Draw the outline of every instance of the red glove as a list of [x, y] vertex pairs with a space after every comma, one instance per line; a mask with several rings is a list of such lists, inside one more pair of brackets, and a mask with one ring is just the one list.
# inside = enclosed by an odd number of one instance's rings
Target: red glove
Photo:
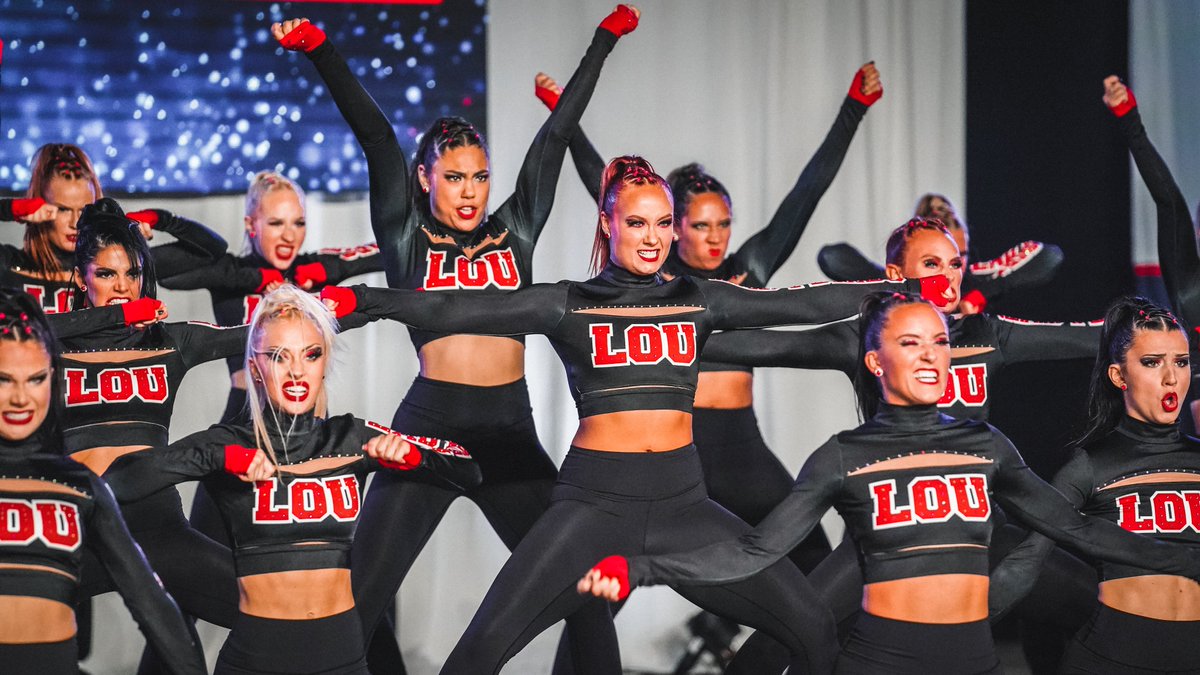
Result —
[[278, 282], [282, 283], [284, 279], [281, 271], [273, 268], [264, 268], [260, 270], [261, 276], [260, 285], [256, 288], [256, 292], [261, 293], [271, 284]]
[[878, 91], [869, 95], [863, 93], [862, 89], [864, 78], [864, 72], [861, 68], [856, 73], [852, 81], [848, 94], [849, 97], [867, 106], [870, 106], [881, 98], [883, 94], [882, 88]]
[[405, 471], [416, 469], [420, 466], [422, 458], [420, 450], [415, 444], [409, 443], [410, 449], [405, 455], [400, 463], [383, 460], [379, 461], [380, 465], [389, 469]]
[[618, 601], [626, 599], [631, 591], [629, 580], [628, 561], [624, 556], [609, 556], [597, 563], [592, 569], [599, 572], [602, 578], [616, 580], [619, 584]]
[[983, 312], [987, 303], [987, 299], [978, 289], [968, 292], [962, 299], [962, 303], [965, 304], [969, 303], [975, 306], [978, 310], [978, 312]]
[[535, 83], [535, 94], [546, 106], [549, 110], [554, 111], [560, 97], [560, 94], [549, 88], [540, 86]]
[[1117, 117], [1119, 118], [1124, 116], [1138, 106], [1133, 91], [1127, 87], [1127, 93], [1128, 95], [1126, 101], [1114, 107], [1110, 107], [1110, 111]]
[[280, 39], [280, 44], [286, 49], [293, 51], [302, 51], [308, 54], [326, 41], [326, 35], [322, 30], [308, 21], [304, 21]]
[[352, 289], [338, 286], [326, 286], [321, 291], [320, 297], [322, 301], [327, 300], [331, 300], [336, 303], [335, 316], [340, 319], [354, 312], [357, 305], [357, 298]]
[[20, 199], [14, 199], [11, 204], [13, 216], [18, 219], [31, 215], [44, 206], [46, 203], [42, 198], [22, 198]]
[[127, 326], [154, 320], [157, 315], [157, 310], [163, 306], [162, 302], [153, 298], [144, 297], [122, 304], [121, 306], [124, 318], [124, 322]]
[[608, 16], [600, 23], [599, 27], [608, 31], [619, 38], [632, 32], [637, 28], [639, 20], [638, 17], [627, 5], [621, 4]]
[[327, 275], [326, 270], [323, 264], [319, 262], [315, 262], [297, 266], [294, 275], [295, 284], [303, 289], [306, 282], [312, 282], [313, 286], [323, 285], [327, 280]]
[[940, 274], [927, 277], [923, 277], [919, 279], [922, 298], [931, 302], [938, 307], [943, 307], [947, 305], [949, 301], [943, 294], [950, 288], [949, 279], [945, 276]]
[[228, 473], [238, 475], [242, 475], [246, 473], [258, 451], [254, 448], [249, 448], [238, 445], [226, 445], [224, 451], [224, 470]]
[[149, 225], [152, 229], [156, 228], [159, 221], [159, 213], [155, 210], [143, 210], [125, 214], [131, 220]]

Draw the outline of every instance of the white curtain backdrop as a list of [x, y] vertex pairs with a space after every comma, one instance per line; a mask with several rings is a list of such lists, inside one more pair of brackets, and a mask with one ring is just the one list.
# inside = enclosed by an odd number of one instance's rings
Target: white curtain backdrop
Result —
[[[837, 177], [790, 261], [771, 281], [777, 286], [820, 279], [814, 256], [821, 244], [847, 240], [879, 259], [885, 233], [908, 218], [919, 193], [944, 192], [964, 208], [963, 5], [957, 1], [797, 0], [643, 0], [641, 28], [619, 42], [607, 64], [583, 125], [603, 155], [642, 153], [663, 172], [688, 161], [701, 161], [730, 188], [734, 201], [734, 247], [765, 224], [830, 126], [856, 69], [873, 59], [882, 73], [885, 95], [869, 112]], [[613, 0], [492, 0], [488, 40], [488, 126], [494, 174], [492, 207], [509, 195], [519, 164], [546, 112], [533, 95], [533, 74], [543, 69], [565, 83]], [[400, 620], [403, 645], [411, 674], [434, 673], [452, 648], [508, 554], [473, 504], [459, 499], [431, 539], [402, 588]], [[833, 433], [856, 423], [850, 386], [841, 374], [760, 371], [756, 379], [757, 412], [767, 441], [794, 473], [808, 453]], [[416, 370], [415, 354], [401, 326], [383, 322], [342, 337], [339, 369], [331, 382], [331, 409], [387, 422]], [[617, 621], [626, 666], [664, 670], [672, 665], [687, 641], [683, 622], [695, 609], [664, 588], [636, 592]], [[596, 212], [567, 159], [555, 210], [536, 253], [536, 281], [584, 278]], [[558, 360], [543, 338], [529, 339], [528, 376], [541, 440], [557, 462], [567, 448], [577, 420]], [[308, 200], [308, 249], [371, 241], [365, 198], [334, 202], [313, 193]], [[228, 385], [224, 365], [213, 362], [190, 372], [177, 402], [172, 439], [205, 427], [221, 415]], [[92, 673], [133, 672], [141, 639], [115, 595], [99, 603]], [[211, 225], [241, 250], [242, 201], [234, 196], [182, 200], [127, 200], [127, 209], [161, 206]], [[558, 634], [557, 628], [543, 635], [513, 661], [505, 672], [546, 672]], [[163, 292], [174, 320], [213, 319], [207, 294]], [[204, 626], [212, 665], [221, 632]], [[343, 10], [332, 4], [309, 8], [314, 21]], [[840, 523], [832, 515], [825, 519], [831, 538], [840, 536]], [[9, 231], [4, 240], [16, 243], [19, 233]], [[368, 281], [382, 286], [382, 274]]]

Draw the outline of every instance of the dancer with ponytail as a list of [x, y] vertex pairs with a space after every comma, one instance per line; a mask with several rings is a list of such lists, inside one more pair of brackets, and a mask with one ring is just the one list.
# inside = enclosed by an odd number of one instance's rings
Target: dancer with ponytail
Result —
[[615, 601], [640, 585], [667, 584], [698, 588], [755, 579], [794, 547], [832, 506], [844, 517], [866, 581], [861, 597], [863, 612], [837, 662], [836, 673], [1000, 673], [988, 624], [988, 550], [993, 526], [992, 499], [1034, 530], [1090, 555], [1128, 565], [1137, 564], [1168, 574], [1200, 579], [1200, 551], [1130, 534], [1104, 519], [1085, 517], [1031, 471], [1005, 436], [985, 423], [941, 415], [937, 404], [946, 388], [951, 358], [951, 332], [943, 315], [928, 303], [900, 292], [868, 296], [861, 307], [855, 389], [864, 425], [835, 435], [810, 456], [786, 499], [752, 532], [685, 552], [623, 554], [602, 560], [579, 581], [579, 590]]
[[349, 415], [327, 416], [325, 379], [335, 346], [336, 323], [317, 299], [288, 283], [262, 297], [251, 320], [244, 359], [251, 421], [217, 425], [165, 447], [123, 456], [115, 462], [107, 478], [121, 501], [136, 501], [181, 482], [202, 479], [208, 486], [232, 538], [240, 595], [239, 615], [217, 661], [215, 673], [367, 673], [360, 627], [351, 588], [350, 550], [357, 522], [361, 491], [368, 473], [384, 468], [402, 477], [423, 477], [463, 490], [479, 482], [479, 472], [462, 446], [435, 438], [402, 436], [382, 426]]
[[[862, 293], [881, 287], [924, 289], [939, 300], [948, 287], [944, 278], [870, 284], [825, 284], [778, 290], [749, 290], [727, 283], [684, 276], [665, 281], [659, 274], [674, 236], [672, 199], [668, 184], [642, 157], [615, 158], [606, 169], [591, 260], [600, 274], [589, 281], [537, 284], [508, 294], [434, 293], [361, 287], [324, 289], [323, 296], [339, 315], [352, 311], [397, 320], [421, 330], [509, 335], [546, 334], [563, 362], [580, 417], [579, 427], [559, 475], [553, 503], [509, 558], [443, 669], [443, 673], [494, 673], [540, 632], [585, 604], [572, 587], [595, 553], [606, 548], [666, 551], [743, 532], [749, 527], [707, 498], [692, 438], [692, 415], [700, 349], [713, 329], [828, 321], [849, 316]], [[794, 672], [824, 672], [833, 644], [832, 624], [802, 575], [791, 563], [782, 563], [757, 580], [712, 589], [677, 588], [689, 601], [741, 623], [762, 629], [789, 649]]]
[[200, 646], [191, 640], [178, 609], [163, 590], [125, 526], [107, 485], [89, 470], [64, 457], [61, 362], [54, 336], [36, 301], [23, 291], [0, 290], [0, 488], [7, 532], [23, 536], [6, 536], [0, 551], [0, 661], [6, 674], [18, 675], [78, 673], [75, 610], [84, 551], [92, 551], [103, 564], [149, 642], [172, 673], [198, 675], [206, 672]]

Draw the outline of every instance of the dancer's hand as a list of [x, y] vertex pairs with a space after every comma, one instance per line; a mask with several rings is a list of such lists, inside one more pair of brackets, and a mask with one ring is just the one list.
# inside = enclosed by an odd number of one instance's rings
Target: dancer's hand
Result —
[[56, 206], [46, 203], [42, 198], [31, 198], [27, 199], [14, 199], [12, 203], [12, 211], [15, 218], [18, 222], [29, 223], [39, 223], [51, 221], [56, 218], [58, 210]]
[[307, 18], [300, 18], [272, 24], [271, 29], [272, 36], [286, 49], [293, 51], [311, 52], [326, 41], [326, 35], [322, 30], [309, 22]]
[[577, 591], [581, 594], [590, 593], [598, 597], [604, 598], [612, 602], [617, 602], [628, 597], [630, 590], [627, 559], [622, 556], [609, 556], [601, 561], [584, 575], [577, 585]]
[[1122, 117], [1131, 110], [1137, 107], [1137, 103], [1132, 91], [1115, 75], [1111, 75], [1103, 81], [1105, 92], [1102, 99], [1111, 112], [1118, 117]]
[[637, 28], [640, 17], [640, 10], [632, 5], [621, 4], [616, 6], [612, 13], [601, 22], [599, 27], [604, 29], [619, 37], [629, 34]]
[[420, 465], [422, 456], [420, 450], [397, 434], [393, 433], [386, 433], [369, 439], [362, 447], [364, 453], [378, 460], [386, 467], [401, 470], [410, 470], [416, 468]]
[[552, 77], [543, 72], [539, 72], [535, 77], [535, 95], [553, 112], [562, 93], [562, 89]]
[[869, 107], [883, 96], [883, 91], [880, 74], [873, 61], [864, 64], [856, 73], [849, 89], [848, 96]]

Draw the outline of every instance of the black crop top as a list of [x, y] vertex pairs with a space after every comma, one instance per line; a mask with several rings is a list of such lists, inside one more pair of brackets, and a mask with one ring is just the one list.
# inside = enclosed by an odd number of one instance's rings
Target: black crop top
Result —
[[[531, 284], [534, 248], [550, 213], [567, 144], [593, 92], [605, 59], [618, 38], [606, 29], [598, 28], [586, 53], [563, 94], [556, 109], [543, 124], [524, 158], [513, 195], [471, 232], [458, 232], [435, 221], [414, 202], [427, 196], [409, 194], [408, 165], [391, 123], [358, 81], [342, 57], [328, 40], [308, 54], [363, 149], [368, 163], [372, 227], [381, 250], [389, 287], [402, 289], [445, 290], [514, 290]], [[411, 328], [410, 337], [418, 352], [425, 344], [448, 334]]]
[[538, 284], [510, 293], [430, 293], [354, 286], [358, 312], [377, 318], [390, 318], [424, 330], [491, 335], [546, 334], [563, 362], [580, 417], [628, 410], [665, 409], [691, 412], [697, 380], [699, 352], [712, 330], [740, 327], [825, 322], [843, 318], [855, 312], [862, 295], [876, 289], [919, 291], [920, 281], [837, 284], [826, 282], [775, 290], [746, 289], [730, 283], [681, 277], [666, 281], [657, 276], [637, 276], [611, 264], [598, 276], [585, 282], [563, 281], [553, 284]]
[[[207, 289], [210, 294], [215, 321], [219, 326], [236, 326], [248, 323], [262, 295], [259, 291], [268, 280], [263, 275], [277, 270], [258, 254], [239, 256], [227, 254], [210, 264], [167, 278], [160, 278], [158, 284], [167, 289], [186, 290]], [[329, 248], [297, 256], [287, 270], [280, 272], [284, 280], [295, 284], [297, 268], [303, 265], [320, 264], [327, 278], [324, 283], [315, 283], [310, 290], [315, 293], [326, 285], [335, 285], [355, 276], [382, 271], [383, 265], [378, 246], [372, 243], [350, 248]], [[226, 359], [230, 374], [243, 369], [243, 358], [240, 352]]]
[[[1126, 530], [1157, 539], [1187, 544], [1200, 551], [1200, 440], [1181, 434], [1177, 424], [1159, 425], [1138, 421], [1126, 416], [1112, 433], [1088, 447], [1075, 449], [1071, 458], [1059, 471], [1052, 483], [1072, 504], [1083, 512], [1117, 524]], [[994, 588], [990, 594], [994, 613], [1001, 614], [1031, 589], [1041, 564], [1054, 547], [1054, 541], [1032, 533], [993, 570]], [[1101, 580], [1118, 579], [1159, 573], [1140, 564], [1100, 562]]]
[[[951, 352], [951, 363], [946, 393], [938, 404], [945, 413], [954, 417], [987, 420], [990, 408], [989, 383], [1008, 363], [1094, 357], [1099, 342], [1100, 322], [1043, 323], [986, 314], [949, 317]], [[857, 322], [846, 322], [804, 331], [732, 331], [711, 336], [703, 352], [715, 360], [754, 367], [779, 367], [840, 370], [852, 379], [859, 363]]]
[[1087, 554], [1127, 563], [1141, 562], [1167, 572], [1200, 577], [1200, 551], [1167, 545], [1148, 538], [1134, 536], [1101, 519], [1085, 517], [1031, 471], [1006, 437], [986, 423], [952, 418], [939, 414], [935, 406], [901, 407], [882, 404], [878, 414], [860, 427], [835, 435], [808, 458], [789, 495], [754, 530], [740, 537], [682, 553], [629, 558], [629, 584], [720, 584], [747, 578], [779, 560], [803, 540], [831, 505], [842, 515], [858, 551], [866, 583], [872, 583], [939, 574], [988, 574], [988, 550], [993, 524], [990, 496], [999, 503], [1010, 517]]
[[[362, 445], [371, 438], [391, 431], [383, 426], [347, 415], [321, 419], [309, 414], [293, 417], [277, 412], [280, 427], [289, 433], [270, 432], [281, 475], [271, 480], [248, 483], [224, 471], [226, 445], [256, 446], [251, 425], [217, 425], [189, 436], [165, 448], [130, 454], [117, 459], [107, 477], [121, 503], [136, 501], [173, 484], [202, 478], [221, 512], [232, 545], [238, 576], [299, 570], [349, 567], [349, 553], [356, 526], [367, 474], [385, 465], [363, 454]], [[460, 445], [435, 438], [403, 436], [421, 450], [422, 460], [414, 470], [464, 491], [482, 480], [477, 465]]]
[[199, 647], [193, 643], [177, 607], [160, 585], [124, 523], [107, 485], [83, 466], [56, 453], [46, 452], [35, 439], [15, 443], [0, 440], [0, 595], [39, 597], [75, 607], [85, 546], [98, 556], [140, 628], [174, 673], [206, 673]]

